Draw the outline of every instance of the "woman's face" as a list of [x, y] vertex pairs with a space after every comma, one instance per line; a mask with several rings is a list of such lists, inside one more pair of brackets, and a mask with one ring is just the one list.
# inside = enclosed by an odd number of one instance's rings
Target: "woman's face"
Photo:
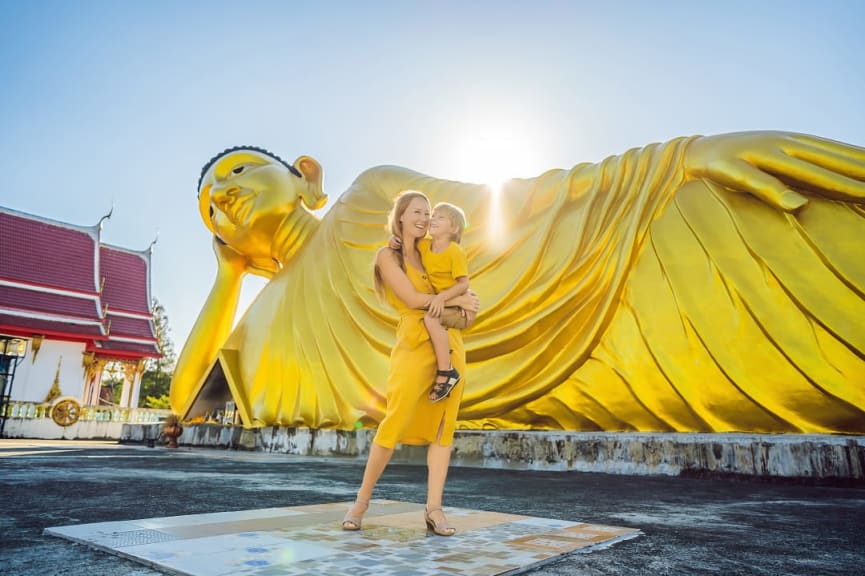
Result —
[[278, 161], [255, 151], [241, 150], [227, 155], [216, 162], [203, 177], [200, 193], [202, 216], [206, 217], [209, 211], [209, 228], [224, 242], [259, 265], [272, 266], [271, 245], [276, 231], [287, 215], [296, 210], [299, 197], [298, 187], [306, 184], [302, 178], [297, 177]]
[[430, 218], [430, 206], [427, 200], [421, 197], [416, 197], [410, 201], [408, 206], [400, 218], [401, 227], [403, 240], [412, 240], [422, 238], [426, 235], [429, 226]]

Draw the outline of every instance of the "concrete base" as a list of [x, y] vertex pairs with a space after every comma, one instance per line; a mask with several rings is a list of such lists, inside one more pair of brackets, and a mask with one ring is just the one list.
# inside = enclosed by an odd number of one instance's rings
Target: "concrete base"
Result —
[[[805, 435], [627, 433], [508, 431], [463, 431], [455, 434], [452, 464], [456, 466], [529, 470], [577, 471], [635, 475], [708, 476], [740, 476], [758, 479], [786, 478], [814, 482], [865, 484], [865, 437], [851, 436]], [[200, 424], [185, 427], [179, 441], [181, 445], [247, 450], [308, 456], [337, 456], [364, 457], [375, 434], [374, 430], [343, 431], [272, 427], [253, 429], [218, 425]], [[160, 437], [160, 426], [126, 424], [121, 433], [121, 443], [141, 443]], [[425, 463], [425, 447], [399, 446], [394, 457], [395, 461]]]
[[99, 440], [110, 439], [117, 439], [122, 431], [123, 422], [105, 421], [81, 420], [67, 427], [60, 426], [49, 418], [12, 418], [7, 419], [4, 428], [3, 438], [18, 439], [24, 438], [37, 439]]

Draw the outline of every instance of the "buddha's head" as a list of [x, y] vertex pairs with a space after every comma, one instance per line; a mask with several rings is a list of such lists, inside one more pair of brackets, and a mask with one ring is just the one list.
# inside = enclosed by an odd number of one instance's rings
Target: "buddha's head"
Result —
[[204, 223], [219, 240], [250, 260], [255, 268], [272, 272], [278, 268], [273, 251], [274, 239], [277, 231], [289, 215], [298, 210], [315, 210], [323, 207], [327, 199], [322, 190], [322, 172], [319, 163], [307, 156], [301, 156], [293, 164], [289, 164], [270, 152], [256, 147], [242, 146], [226, 150], [213, 158], [203, 167], [198, 184], [199, 210]]

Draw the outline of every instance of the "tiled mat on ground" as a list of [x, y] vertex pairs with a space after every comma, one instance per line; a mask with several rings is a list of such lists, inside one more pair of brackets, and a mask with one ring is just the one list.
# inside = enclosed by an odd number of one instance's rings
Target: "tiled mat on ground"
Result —
[[48, 528], [44, 533], [80, 543], [139, 562], [166, 573], [195, 576], [289, 576], [335, 574], [350, 574], [354, 576], [482, 576], [517, 574], [576, 551], [588, 551], [640, 535], [636, 529], [446, 507], [448, 522], [460, 531], [450, 538], [427, 535], [423, 517], [423, 505], [389, 500], [374, 500], [364, 518], [362, 532], [341, 531], [341, 520], [351, 502], [86, 524]]

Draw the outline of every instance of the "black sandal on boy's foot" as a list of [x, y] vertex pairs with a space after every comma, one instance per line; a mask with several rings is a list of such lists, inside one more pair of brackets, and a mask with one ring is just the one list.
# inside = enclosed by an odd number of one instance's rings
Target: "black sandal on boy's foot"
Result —
[[437, 370], [437, 377], [442, 376], [446, 377], [446, 380], [442, 382], [435, 381], [429, 396], [429, 400], [432, 402], [437, 402], [449, 396], [454, 387], [460, 382], [460, 373], [454, 368], [447, 370]]

